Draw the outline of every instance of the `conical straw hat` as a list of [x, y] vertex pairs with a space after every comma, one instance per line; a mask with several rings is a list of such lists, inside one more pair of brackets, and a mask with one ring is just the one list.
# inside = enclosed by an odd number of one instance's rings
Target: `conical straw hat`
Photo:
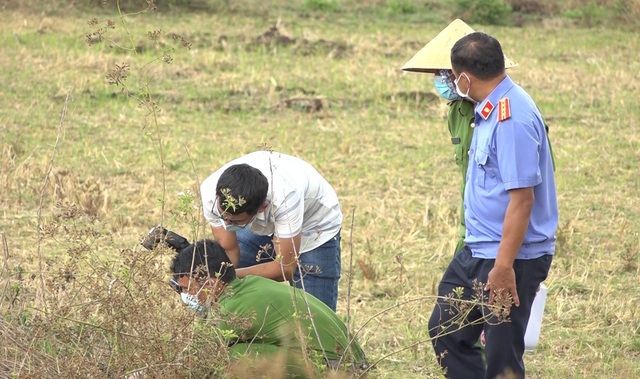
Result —
[[[430, 73], [437, 73], [441, 70], [451, 70], [450, 53], [453, 46], [458, 40], [468, 34], [476, 32], [461, 19], [457, 19], [452, 22], [435, 37], [430, 41], [406, 63], [402, 66], [402, 70], [406, 71]], [[517, 63], [505, 56], [505, 68], [517, 67]]]

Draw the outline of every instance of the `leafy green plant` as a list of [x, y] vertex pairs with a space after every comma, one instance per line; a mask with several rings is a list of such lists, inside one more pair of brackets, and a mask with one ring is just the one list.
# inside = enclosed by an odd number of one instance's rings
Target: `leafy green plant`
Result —
[[582, 6], [568, 10], [564, 14], [567, 18], [575, 21], [580, 25], [586, 27], [592, 27], [604, 24], [610, 19], [612, 11], [610, 7], [606, 7], [600, 6], [594, 2], [590, 2]]
[[335, 12], [338, 8], [338, 0], [305, 0], [304, 3], [305, 8], [316, 11], [331, 12]]
[[454, 16], [461, 18], [467, 22], [476, 24], [489, 25], [505, 25], [510, 23], [510, 17], [512, 13], [512, 9], [510, 5], [503, 0], [453, 0], [454, 12]]
[[[221, 201], [222, 212], [227, 212], [233, 214], [237, 211], [237, 209], [244, 205], [247, 201], [241, 196], [237, 197], [239, 198], [234, 197], [229, 188], [224, 188], [220, 190], [224, 197]], [[221, 215], [224, 216], [226, 215]]]
[[407, 0], [387, 0], [385, 4], [385, 8], [390, 12], [396, 14], [413, 14], [418, 11], [418, 7], [415, 3], [415, 1]]

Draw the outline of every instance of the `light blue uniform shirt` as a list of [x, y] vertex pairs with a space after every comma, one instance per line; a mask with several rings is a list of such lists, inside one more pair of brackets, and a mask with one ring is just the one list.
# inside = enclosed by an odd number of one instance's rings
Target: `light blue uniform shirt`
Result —
[[[504, 218], [510, 199], [508, 191], [514, 189], [533, 187], [535, 199], [524, 241], [515, 259], [534, 259], [547, 254], [553, 254], [555, 247], [555, 233], [558, 223], [558, 213], [553, 164], [543, 120], [535, 103], [527, 93], [507, 76], [475, 109], [475, 127], [473, 139], [469, 153], [469, 163], [464, 197], [466, 232], [465, 242], [471, 250], [475, 258], [495, 259], [502, 236]], [[498, 104], [501, 98], [509, 98], [511, 116], [503, 121], [498, 121], [499, 108]], [[486, 120], [481, 116], [489, 101], [494, 107]]]

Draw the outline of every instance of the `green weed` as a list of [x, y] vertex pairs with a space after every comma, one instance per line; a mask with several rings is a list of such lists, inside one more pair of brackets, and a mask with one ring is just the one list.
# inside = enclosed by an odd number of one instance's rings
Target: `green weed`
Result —
[[461, 18], [470, 23], [477, 23], [483, 25], [508, 25], [510, 22], [510, 18], [512, 11], [512, 9], [508, 2], [501, 0], [453, 0], [452, 3], [455, 7], [453, 13], [457, 18]]
[[308, 9], [318, 11], [332, 12], [338, 10], [338, 2], [335, 0], [304, 0], [304, 6]]
[[407, 14], [412, 14], [418, 12], [418, 6], [413, 1], [403, 0], [388, 0], [384, 6], [392, 13]]

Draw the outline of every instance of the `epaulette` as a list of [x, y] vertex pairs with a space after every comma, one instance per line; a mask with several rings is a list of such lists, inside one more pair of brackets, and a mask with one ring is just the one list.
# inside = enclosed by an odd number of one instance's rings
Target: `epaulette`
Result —
[[510, 103], [508, 98], [503, 98], [499, 100], [498, 105], [498, 113], [497, 118], [499, 122], [509, 119], [511, 116]]

